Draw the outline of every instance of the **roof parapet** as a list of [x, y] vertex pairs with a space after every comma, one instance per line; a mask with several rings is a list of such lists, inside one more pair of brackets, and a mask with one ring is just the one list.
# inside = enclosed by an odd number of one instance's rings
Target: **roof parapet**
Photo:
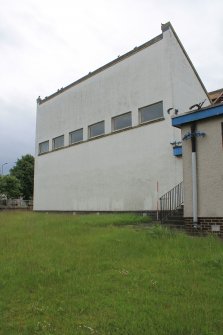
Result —
[[157, 36], [145, 43], [137, 47], [135, 47], [130, 51], [118, 57], [112, 61], [93, 71], [84, 76], [63, 88], [59, 89], [54, 93], [42, 99], [41, 99], [40, 95], [37, 100], [37, 104], [39, 105], [45, 102], [58, 95], [72, 87], [77, 85], [82, 82], [97, 74], [129, 57], [154, 44], [163, 39], [163, 33], [168, 30], [171, 29], [180, 46], [182, 50], [189, 62], [192, 68], [208, 98], [211, 104], [211, 102], [208, 93], [195, 68], [188, 55], [182, 44], [171, 23], [167, 21], [167, 23], [161, 25], [162, 34], [161, 34]]
[[223, 116], [223, 104], [218, 104], [220, 105], [211, 105], [198, 110], [195, 110], [191, 111], [172, 117], [172, 126], [180, 128], [184, 125], [187, 124], [202, 120], [208, 119], [214, 117], [218, 117]]
[[164, 24], [161, 24], [161, 28], [162, 32], [164, 32], [168, 30], [169, 30], [169, 28], [173, 29], [173, 28], [170, 22], [168, 22]]
[[37, 102], [39, 105], [45, 102], [58, 95], [64, 91], [78, 84], [104, 70], [133, 55], [150, 46], [154, 44], [163, 39], [163, 34], [160, 34], [148, 41], [141, 45], [137, 47], [135, 47], [130, 51], [118, 57], [112, 61], [93, 71], [88, 73], [88, 74], [72, 83], [65, 87], [57, 90], [56, 92], [42, 99], [41, 98], [40, 96], [38, 97]]

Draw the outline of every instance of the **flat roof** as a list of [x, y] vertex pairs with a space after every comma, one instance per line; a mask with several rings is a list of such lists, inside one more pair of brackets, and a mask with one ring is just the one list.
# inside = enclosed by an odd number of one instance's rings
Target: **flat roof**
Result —
[[189, 112], [172, 117], [172, 126], [180, 128], [185, 125], [193, 122], [207, 119], [215, 117], [223, 116], [223, 104], [218, 104], [220, 105], [215, 105], [206, 107], [199, 110], [197, 110]]

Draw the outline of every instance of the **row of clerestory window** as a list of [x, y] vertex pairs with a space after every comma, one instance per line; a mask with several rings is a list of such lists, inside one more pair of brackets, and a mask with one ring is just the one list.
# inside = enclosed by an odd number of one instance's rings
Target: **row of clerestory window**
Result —
[[[141, 124], [156, 120], [163, 119], [163, 103], [161, 100], [160, 102], [140, 108], [139, 109], [139, 124]], [[132, 128], [132, 112], [128, 112], [123, 114], [116, 116], [111, 119], [112, 133], [123, 129]], [[101, 121], [88, 126], [88, 140], [105, 134], [105, 121]], [[83, 128], [80, 128], [69, 133], [69, 145], [75, 144], [79, 143], [83, 141]], [[53, 138], [52, 143], [52, 150], [55, 150], [64, 147], [64, 135], [62, 135], [57, 137]], [[39, 154], [45, 153], [49, 151], [49, 140], [39, 143]]]

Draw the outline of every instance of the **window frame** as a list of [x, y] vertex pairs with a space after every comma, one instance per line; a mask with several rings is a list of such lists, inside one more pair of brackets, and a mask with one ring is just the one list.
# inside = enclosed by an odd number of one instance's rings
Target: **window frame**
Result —
[[[69, 145], [72, 145], [83, 142], [83, 128], [78, 128], [80, 129], [77, 129], [73, 131], [69, 132]], [[78, 131], [82, 131], [82, 139], [74, 142], [71, 142], [71, 138], [73, 133], [78, 132]]]
[[[163, 104], [163, 100], [161, 100], [159, 101], [154, 103], [138, 108], [138, 115], [139, 123], [140, 125], [148, 123], [150, 123], [162, 120], [164, 119]], [[159, 117], [148, 120], [142, 121], [142, 115], [143, 109], [148, 108], [146, 107], [151, 107], [155, 105], [159, 104], [162, 103], [162, 116], [159, 116]]]
[[[44, 141], [39, 143], [38, 151], [39, 155], [49, 152], [49, 140]], [[45, 144], [46, 142], [48, 145], [48, 150], [44, 151], [41, 151], [40, 149], [41, 145]]]
[[[105, 120], [101, 121], [100, 121], [92, 124], [88, 126], [88, 139], [91, 139], [103, 136], [104, 134], [105, 136]], [[98, 124], [101, 124], [99, 123], [103, 123], [103, 133], [96, 135], [92, 136], [91, 133], [91, 131], [92, 127]]]
[[[64, 147], [64, 134], [59, 136], [58, 136], [52, 139], [52, 149], [53, 151]], [[63, 145], [60, 146], [55, 148], [55, 140], [59, 138], [61, 138], [59, 137], [63, 138]]]
[[[126, 112], [122, 114], [114, 116], [113, 118], [112, 116], [111, 123], [112, 123], [111, 126], [112, 132], [116, 132], [131, 128], [132, 128], [132, 111], [128, 111], [130, 112]], [[123, 116], [127, 115], [128, 114], [130, 115], [131, 125], [130, 125], [116, 129], [115, 128], [115, 120], [122, 117]]]

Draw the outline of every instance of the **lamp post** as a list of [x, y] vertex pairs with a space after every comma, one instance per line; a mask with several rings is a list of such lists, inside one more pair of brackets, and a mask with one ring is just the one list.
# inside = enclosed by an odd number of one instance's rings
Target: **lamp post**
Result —
[[4, 165], [8, 164], [7, 161], [5, 164], [4, 162], [1, 166], [1, 174], [3, 177], [3, 169]]

